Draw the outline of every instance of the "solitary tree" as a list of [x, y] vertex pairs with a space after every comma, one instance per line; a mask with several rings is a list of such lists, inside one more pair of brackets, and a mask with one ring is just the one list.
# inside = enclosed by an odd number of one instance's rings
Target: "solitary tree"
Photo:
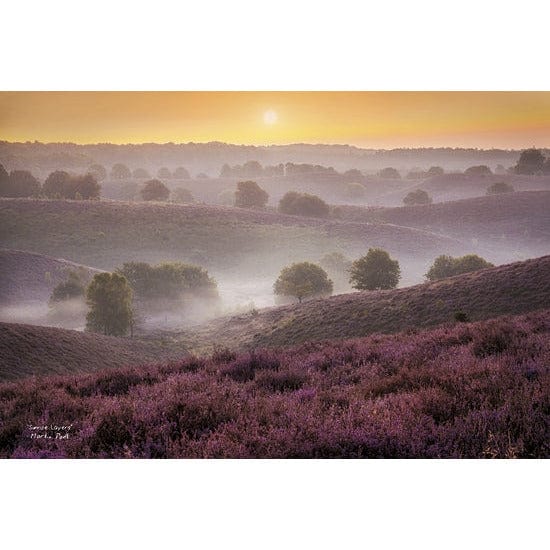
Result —
[[423, 205], [432, 203], [432, 199], [426, 191], [419, 189], [409, 192], [403, 199], [404, 204], [409, 205]]
[[146, 201], [166, 201], [170, 195], [170, 191], [160, 180], [156, 179], [152, 179], [145, 183], [141, 191], [142, 198]]
[[394, 168], [392, 167], [388, 167], [383, 169], [378, 172], [378, 176], [382, 178], [389, 179], [400, 179], [401, 177], [400, 173]]
[[488, 166], [484, 165], [478, 165], [476, 166], [472, 166], [468, 168], [464, 171], [464, 174], [470, 176], [479, 176], [483, 177], [492, 175], [492, 171], [491, 170]]
[[515, 167], [515, 171], [517, 174], [532, 175], [542, 170], [543, 166], [545, 162], [545, 158], [539, 150], [532, 148], [533, 149], [524, 150], [521, 154], [518, 162]]
[[78, 274], [72, 271], [68, 275], [67, 280], [60, 283], [54, 288], [50, 300], [51, 305], [73, 299], [83, 297], [85, 293], [85, 289]]
[[94, 276], [86, 291], [86, 302], [90, 309], [86, 317], [88, 330], [108, 335], [121, 336], [126, 334], [130, 328], [133, 320], [132, 309], [132, 289], [123, 275], [116, 273], [101, 273]]
[[427, 176], [431, 177], [444, 175], [444, 173], [445, 173], [443, 168], [439, 166], [432, 166], [426, 173]]
[[257, 207], [265, 207], [269, 198], [269, 196], [267, 192], [259, 187], [257, 183], [253, 181], [243, 181], [237, 183], [237, 190], [235, 193], [235, 206], [244, 208]]
[[295, 215], [318, 217], [328, 217], [330, 210], [329, 206], [318, 196], [305, 193], [303, 194], [293, 191], [289, 191], [280, 200], [278, 209], [281, 213]]
[[176, 168], [173, 174], [173, 177], [179, 179], [190, 179], [190, 175], [187, 169], [183, 167], [179, 167], [177, 168]]
[[433, 281], [442, 279], [465, 273], [471, 272], [495, 266], [488, 262], [476, 254], [471, 254], [456, 258], [446, 255], [442, 255], [437, 257], [426, 275], [427, 280]]
[[486, 194], [489, 195], [499, 194], [506, 193], [514, 192], [514, 188], [511, 184], [504, 182], [496, 182], [487, 188]]
[[301, 302], [305, 298], [314, 296], [331, 295], [333, 288], [333, 283], [328, 277], [327, 273], [318, 265], [308, 262], [302, 262], [283, 268], [278, 278], [274, 284], [274, 293], [277, 295], [295, 297]]
[[112, 168], [111, 173], [111, 177], [115, 179], [122, 179], [129, 178], [131, 177], [131, 173], [129, 168], [125, 165], [121, 163], [116, 163]]
[[367, 290], [390, 289], [396, 288], [401, 276], [399, 264], [397, 260], [392, 260], [388, 253], [384, 250], [379, 248], [370, 248], [366, 256], [364, 256], [353, 262], [350, 272], [350, 282], [353, 288], [360, 290]]

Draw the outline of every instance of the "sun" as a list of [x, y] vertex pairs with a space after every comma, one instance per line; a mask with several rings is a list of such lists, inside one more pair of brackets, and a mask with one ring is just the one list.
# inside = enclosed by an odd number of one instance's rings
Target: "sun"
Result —
[[268, 125], [272, 125], [276, 123], [278, 119], [277, 113], [274, 110], [270, 109], [265, 112], [263, 116], [264, 122], [264, 123]]

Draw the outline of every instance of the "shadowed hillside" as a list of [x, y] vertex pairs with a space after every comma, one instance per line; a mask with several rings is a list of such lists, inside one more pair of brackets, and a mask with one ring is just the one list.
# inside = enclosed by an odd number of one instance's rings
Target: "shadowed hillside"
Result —
[[155, 366], [119, 369], [78, 376], [57, 376], [0, 384], [0, 457], [135, 458], [543, 458], [550, 456], [548, 412], [550, 405], [550, 314], [546, 312], [389, 336], [375, 336], [342, 342], [311, 343], [288, 350], [257, 350], [252, 353], [233, 354], [221, 351], [206, 359], [189, 358]]
[[180, 358], [187, 354], [181, 347], [164, 345], [160, 341], [155, 342], [125, 338], [119, 338], [56, 328], [16, 324], [0, 323], [0, 379], [8, 380], [33, 375], [45, 375], [69, 373], [82, 373], [134, 364], [139, 364], [171, 358]]
[[355, 337], [378, 332], [389, 333], [407, 329], [432, 326], [453, 321], [455, 312], [462, 311], [472, 320], [485, 319], [501, 315], [521, 313], [546, 307], [550, 304], [550, 255], [540, 258], [487, 269], [417, 286], [393, 290], [354, 293], [313, 300], [304, 303], [266, 309], [256, 314], [248, 314], [215, 320], [194, 330], [178, 334], [179, 338], [191, 348], [201, 350], [221, 345], [237, 348], [260, 346], [284, 346], [312, 340]]

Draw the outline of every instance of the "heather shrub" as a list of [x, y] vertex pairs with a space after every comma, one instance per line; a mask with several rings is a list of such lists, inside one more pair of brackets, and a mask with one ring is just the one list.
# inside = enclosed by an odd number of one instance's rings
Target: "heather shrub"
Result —
[[477, 358], [482, 358], [503, 353], [509, 349], [515, 343], [518, 336], [518, 332], [514, 328], [507, 324], [492, 321], [486, 324], [482, 329], [475, 332], [472, 344], [472, 352]]
[[307, 382], [308, 378], [307, 374], [296, 370], [274, 371], [263, 371], [256, 373], [255, 380], [256, 385], [261, 388], [276, 392], [293, 391], [300, 389]]
[[469, 320], [469, 316], [463, 311], [456, 311], [454, 314], [454, 320], [458, 322], [468, 322]]
[[108, 456], [124, 456], [124, 448], [130, 445], [132, 441], [132, 436], [127, 420], [122, 413], [108, 412], [99, 420], [94, 433], [89, 442], [90, 449], [92, 453], [105, 454]]
[[280, 360], [275, 354], [265, 351], [253, 351], [248, 353], [239, 355], [225, 367], [222, 369], [222, 373], [236, 381], [241, 382], [246, 382], [253, 379], [257, 370], [271, 369], [276, 370], [280, 367]]

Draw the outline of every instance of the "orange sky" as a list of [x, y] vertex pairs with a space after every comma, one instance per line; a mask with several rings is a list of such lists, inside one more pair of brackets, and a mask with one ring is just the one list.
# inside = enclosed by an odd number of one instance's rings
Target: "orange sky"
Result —
[[90, 143], [196, 142], [219, 141], [242, 144], [327, 143], [347, 143], [359, 146], [378, 148], [437, 146], [496, 148], [550, 147], [550, 92], [0, 92], [0, 140]]

